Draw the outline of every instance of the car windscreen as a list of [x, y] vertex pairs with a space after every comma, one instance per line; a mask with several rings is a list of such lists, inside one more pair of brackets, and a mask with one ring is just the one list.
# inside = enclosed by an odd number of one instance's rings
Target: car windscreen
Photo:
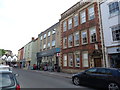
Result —
[[11, 73], [0, 73], [0, 87], [2, 88], [6, 87], [10, 87], [14, 85], [15, 84], [13, 76]]

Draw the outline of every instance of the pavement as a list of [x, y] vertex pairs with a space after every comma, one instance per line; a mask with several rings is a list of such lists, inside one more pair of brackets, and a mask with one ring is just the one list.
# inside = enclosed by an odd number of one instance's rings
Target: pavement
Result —
[[45, 74], [48, 74], [58, 76], [67, 78], [71, 79], [73, 74], [71, 74], [60, 72], [55, 72], [45, 71], [35, 70], [31, 70], [33, 71]]

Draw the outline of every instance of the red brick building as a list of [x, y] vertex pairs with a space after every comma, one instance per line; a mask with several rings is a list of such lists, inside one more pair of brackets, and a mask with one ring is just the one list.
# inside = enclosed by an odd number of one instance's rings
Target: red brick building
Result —
[[104, 65], [102, 58], [102, 50], [100, 32], [99, 15], [98, 3], [96, 2], [84, 2], [80, 1], [63, 13], [62, 12], [60, 21], [61, 29], [61, 50], [62, 70], [66, 72], [70, 72], [71, 73], [76, 72], [92, 67], [100, 67], [104, 66], [103, 63]]

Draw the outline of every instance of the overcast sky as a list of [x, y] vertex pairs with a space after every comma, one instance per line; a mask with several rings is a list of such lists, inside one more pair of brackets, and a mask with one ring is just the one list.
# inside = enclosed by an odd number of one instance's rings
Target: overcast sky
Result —
[[60, 17], [60, 13], [61, 14], [75, 4], [81, 0], [0, 0], [0, 49], [11, 50], [12, 50], [14, 54], [17, 54], [18, 50], [26, 44], [31, 40], [31, 36], [32, 37], [38, 38], [37, 37], [40, 32], [45, 30], [59, 21]]

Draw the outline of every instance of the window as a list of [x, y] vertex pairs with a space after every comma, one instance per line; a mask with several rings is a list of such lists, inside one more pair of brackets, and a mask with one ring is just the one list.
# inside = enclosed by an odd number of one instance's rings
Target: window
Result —
[[48, 49], [50, 46], [50, 41], [48, 44]]
[[120, 41], [120, 25], [118, 25], [116, 26], [111, 28], [112, 30], [113, 41]]
[[79, 32], [76, 32], [74, 35], [74, 45], [77, 46], [79, 45]]
[[113, 2], [109, 4], [109, 11], [111, 17], [113, 14], [118, 14], [119, 10], [119, 3], [117, 2]]
[[46, 44], [44, 44], [43, 48], [45, 49], [46, 48]]
[[48, 38], [50, 35], [50, 30], [48, 33]]
[[44, 38], [46, 38], [46, 34], [44, 34]]
[[41, 35], [40, 40], [42, 40], [42, 36]]
[[55, 41], [56, 40], [52, 41], [52, 46], [55, 46]]
[[97, 72], [99, 73], [97, 74], [101, 74], [112, 75], [112, 71], [109, 69], [99, 68]]
[[55, 40], [55, 35], [56, 34], [52, 35], [52, 41]]
[[65, 53], [63, 56], [63, 66], [67, 66], [67, 55]]
[[74, 56], [75, 60], [74, 58], [75, 62], [75, 67], [80, 67], [80, 52], [75, 52], [74, 54], [75, 58]]
[[67, 37], [66, 37], [64, 38], [63, 39], [63, 48], [67, 48]]
[[91, 43], [96, 42], [96, 31], [95, 27], [91, 28], [90, 29], [90, 39]]
[[77, 13], [74, 17], [74, 26], [78, 26], [78, 15]]
[[65, 20], [63, 23], [63, 32], [67, 30], [67, 24]]
[[68, 29], [72, 29], [72, 19], [71, 17], [68, 21]]
[[52, 34], [55, 34], [56, 30], [55, 28], [52, 32]]
[[88, 73], [97, 73], [97, 69], [96, 68], [92, 68], [90, 69], [89, 69], [85, 72]]
[[87, 31], [83, 31], [82, 34], [82, 44], [87, 44]]
[[89, 20], [91, 20], [95, 18], [95, 17], [94, 13], [95, 15], [94, 10], [94, 6], [90, 6], [92, 7], [89, 7], [88, 11], [89, 15]]
[[83, 67], [88, 67], [89, 66], [88, 63], [88, 51], [87, 53], [86, 51], [82, 53], [82, 61]]
[[73, 36], [71, 34], [68, 38], [68, 46], [71, 47], [72, 47], [73, 43]]
[[86, 13], [87, 12], [83, 11], [80, 13], [81, 23], [81, 24], [86, 22]]
[[73, 53], [69, 53], [68, 56], [69, 63], [69, 67], [73, 67]]

